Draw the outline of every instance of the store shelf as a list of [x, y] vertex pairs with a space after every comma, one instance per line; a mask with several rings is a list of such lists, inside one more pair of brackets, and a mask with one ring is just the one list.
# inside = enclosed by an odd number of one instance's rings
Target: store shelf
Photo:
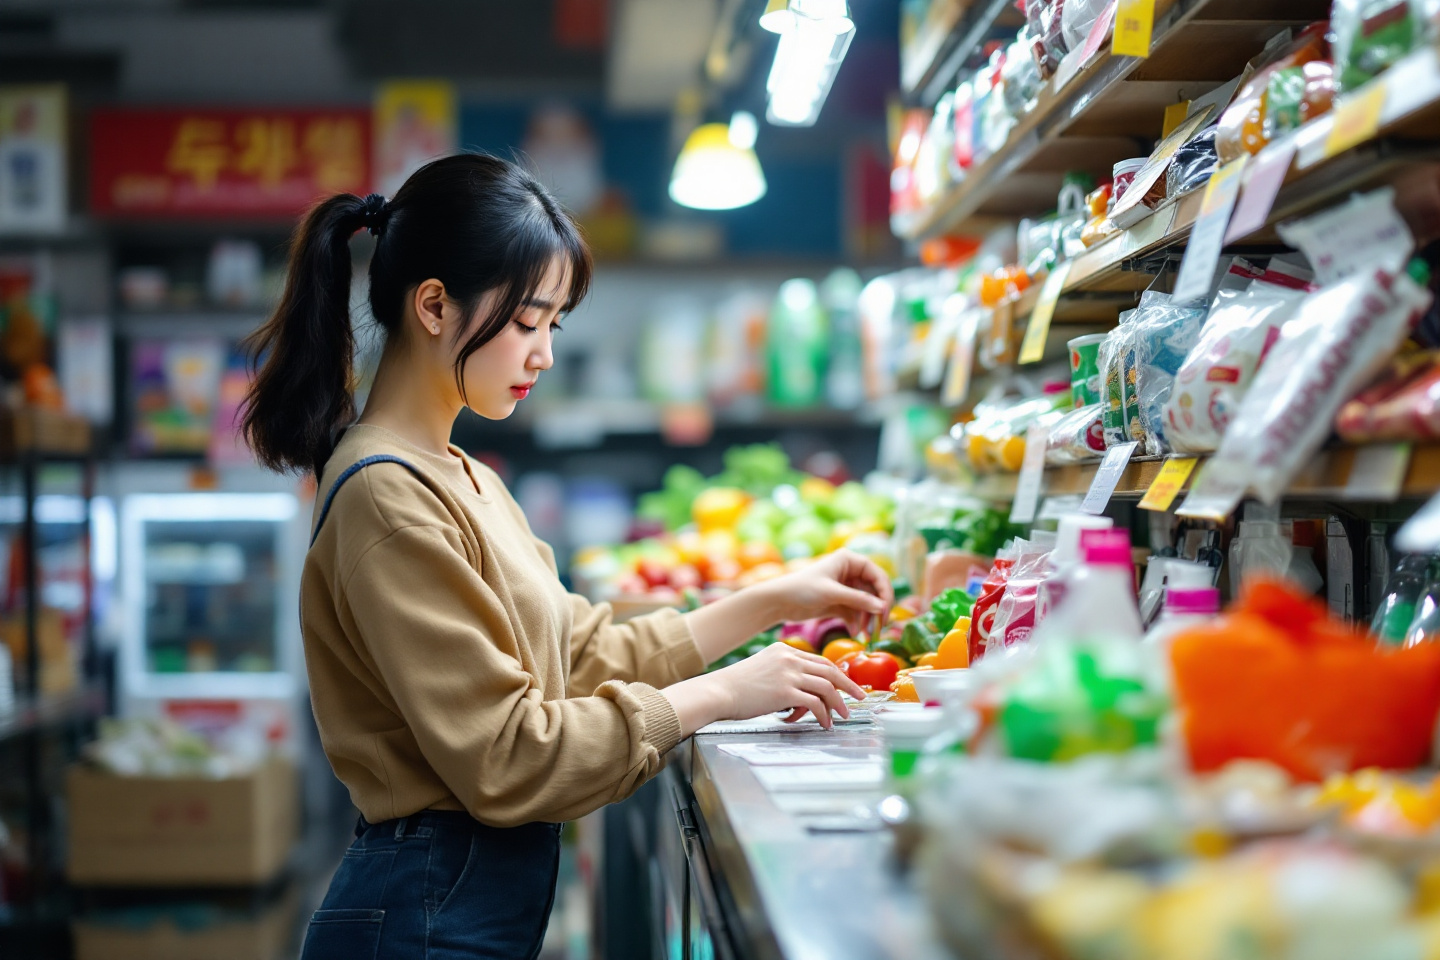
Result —
[[[1374, 501], [1375, 497], [1367, 491], [1358, 495], [1347, 490], [1357, 456], [1363, 447], [1342, 446], [1321, 451], [1287, 490], [1286, 497], [1295, 498]], [[1426, 498], [1440, 492], [1440, 445], [1422, 445], [1414, 448], [1399, 493], [1400, 498]], [[1046, 469], [1041, 496], [1084, 496], [1095, 477], [1099, 461], [1094, 463], [1059, 466]], [[1161, 469], [1165, 458], [1134, 458], [1122, 475], [1112, 497], [1121, 500], [1137, 500], [1143, 496]], [[1003, 502], [1014, 499], [1018, 476], [1014, 474], [996, 474], [981, 478], [972, 490], [981, 499]], [[1192, 482], [1199, 473], [1198, 469], [1190, 475]]]
[[0, 715], [0, 742], [30, 732], [95, 718], [106, 713], [108, 700], [102, 687], [92, 686], [69, 694], [44, 696], [33, 699], [19, 698], [13, 711], [6, 715]]
[[48, 457], [84, 457], [92, 448], [92, 431], [89, 421], [63, 412], [33, 407], [0, 409], [0, 461], [13, 460], [25, 455]]
[[937, 3], [931, 16], [902, 57], [901, 86], [905, 96], [931, 107], [949, 87], [954, 85], [957, 75], [967, 61], [977, 54], [995, 28], [1018, 28], [1026, 22], [1013, 0], [975, 0], [969, 4], [961, 2]]
[[1330, 5], [1322, 0], [1158, 0], [1150, 57], [1113, 57], [1105, 46], [1057, 93], [1052, 80], [1038, 96], [1035, 107], [1015, 124], [1005, 145], [952, 186], [928, 212], [896, 230], [907, 239], [921, 239], [960, 229], [982, 228], [1001, 220], [1030, 215], [1052, 208], [1065, 171], [1083, 170], [1099, 178], [1108, 177], [1114, 162], [1149, 153], [1149, 144], [1159, 137], [1164, 108], [1180, 100], [1194, 99], [1239, 75], [1249, 61], [1279, 29], [1325, 19]]
[[[1329, 158], [1324, 149], [1333, 125], [1333, 112], [1295, 131], [1296, 152], [1264, 228], [1233, 243], [1232, 248], [1268, 248], [1278, 243], [1273, 224], [1317, 211], [1354, 192], [1391, 184], [1397, 191], [1397, 208], [1407, 209], [1409, 191], [1429, 191], [1429, 180], [1405, 176], [1419, 161], [1440, 159], [1440, 50], [1424, 47], [1373, 82], [1385, 88], [1385, 105], [1373, 139]], [[1074, 259], [1053, 318], [1055, 324], [1079, 323], [1113, 325], [1119, 310], [1132, 305], [1139, 293], [1152, 283], [1156, 259], [1178, 255], [1200, 213], [1203, 190], [1197, 189], [1163, 204], [1151, 216]], [[1001, 306], [1018, 337], [1038, 300], [1039, 287], [1032, 287], [1016, 300]], [[1241, 183], [1249, 183], [1248, 169]]]

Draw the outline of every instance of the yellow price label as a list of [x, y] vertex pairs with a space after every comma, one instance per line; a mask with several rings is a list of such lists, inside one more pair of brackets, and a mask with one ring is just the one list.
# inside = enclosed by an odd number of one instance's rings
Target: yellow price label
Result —
[[1119, 0], [1112, 40], [1112, 54], [1118, 56], [1148, 57], [1152, 39], [1155, 0]]
[[1150, 485], [1144, 497], [1139, 504], [1140, 508], [1153, 511], [1167, 511], [1183, 488], [1198, 462], [1196, 457], [1169, 457], [1162, 466], [1160, 471]]
[[1042, 359], [1056, 305], [1062, 292], [1073, 261], [1066, 261], [1049, 274], [1040, 291], [1037, 303], [1028, 321], [1018, 360], [1022, 364], [1037, 362]]
[[1164, 109], [1162, 128], [1162, 139], [1169, 136], [1186, 119], [1192, 100], [1182, 100]]
[[1373, 81], [1357, 95], [1343, 98], [1335, 110], [1330, 131], [1325, 143], [1323, 157], [1328, 159], [1373, 138], [1378, 130], [1388, 91], [1385, 82], [1382, 78]]

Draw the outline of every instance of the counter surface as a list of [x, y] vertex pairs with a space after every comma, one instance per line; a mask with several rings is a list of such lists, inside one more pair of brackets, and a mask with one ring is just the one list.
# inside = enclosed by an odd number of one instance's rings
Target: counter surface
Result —
[[749, 763], [720, 749], [722, 744], [756, 743], [792, 745], [860, 758], [885, 752], [876, 728], [866, 726], [800, 733], [699, 735], [681, 758], [680, 771], [688, 775], [711, 868], [722, 877], [734, 902], [735, 916], [728, 921], [736, 947], [746, 957], [792, 960], [947, 960], [952, 956], [937, 939], [922, 895], [894, 868], [889, 831], [843, 832], [812, 830], [813, 818], [788, 812], [807, 805], [818, 808], [847, 801], [873, 804], [884, 792], [767, 792]]

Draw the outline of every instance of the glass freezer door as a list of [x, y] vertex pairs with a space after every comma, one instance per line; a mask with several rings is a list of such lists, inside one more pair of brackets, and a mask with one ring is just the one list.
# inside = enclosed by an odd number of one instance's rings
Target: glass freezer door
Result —
[[298, 614], [294, 573], [304, 552], [293, 536], [298, 503], [292, 494], [214, 494], [133, 495], [122, 506], [123, 579], [127, 622], [125, 656], [128, 694], [142, 697], [288, 697], [296, 691]]

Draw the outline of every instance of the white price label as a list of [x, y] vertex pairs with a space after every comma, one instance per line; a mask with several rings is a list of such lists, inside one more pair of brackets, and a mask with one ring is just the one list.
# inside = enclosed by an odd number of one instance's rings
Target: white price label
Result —
[[1026, 440], [1026, 447], [1009, 521], [1018, 524], [1029, 524], [1035, 519], [1043, 479], [1046, 449], [1048, 444], [1049, 428], [1038, 424], [1030, 426]]
[[1225, 233], [1238, 195], [1242, 174], [1248, 154], [1243, 155], [1217, 169], [1206, 186], [1201, 212], [1187, 244], [1172, 298], [1175, 303], [1188, 303], [1205, 297], [1210, 289], [1223, 246]]
[[1345, 488], [1345, 494], [1348, 499], [1384, 502], [1392, 502], [1400, 497], [1412, 454], [1410, 445], [1401, 443], [1369, 445], [1356, 450]]
[[1109, 448], [1097, 471], [1081, 507], [1083, 512], [1097, 515], [1104, 512], [1135, 450], [1138, 446], [1138, 441], [1131, 441]]

